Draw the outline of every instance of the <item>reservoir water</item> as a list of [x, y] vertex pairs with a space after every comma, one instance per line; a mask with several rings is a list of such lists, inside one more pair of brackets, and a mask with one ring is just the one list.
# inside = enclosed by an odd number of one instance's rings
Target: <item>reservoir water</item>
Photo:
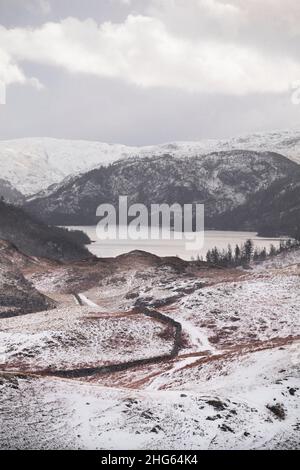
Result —
[[219, 231], [205, 231], [204, 238], [204, 244], [192, 250], [187, 250], [185, 240], [150, 240], [132, 240], [128, 239], [124, 240], [101, 240], [97, 239], [96, 226], [75, 226], [66, 228], [80, 230], [87, 234], [92, 241], [92, 243], [88, 245], [88, 249], [95, 255], [99, 257], [114, 257], [124, 253], [127, 253], [133, 250], [141, 250], [149, 252], [159, 256], [178, 256], [184, 260], [196, 259], [198, 255], [205, 257], [208, 250], [214, 248], [215, 246], [219, 249], [226, 249], [230, 243], [233, 248], [236, 244], [241, 245], [248, 239], [252, 240], [255, 247], [269, 249], [270, 245], [272, 244], [278, 247], [281, 239], [258, 237], [255, 232]]

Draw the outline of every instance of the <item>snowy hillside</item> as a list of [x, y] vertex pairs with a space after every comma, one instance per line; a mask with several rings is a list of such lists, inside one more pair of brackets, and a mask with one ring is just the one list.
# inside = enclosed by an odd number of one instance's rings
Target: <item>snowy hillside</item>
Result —
[[[33, 284], [31, 296], [37, 292], [56, 301], [57, 309], [0, 319], [0, 406], [1, 410], [0, 449], [235, 449], [299, 449], [300, 399], [299, 367], [300, 347], [298, 304], [300, 300], [299, 280], [300, 268], [300, 251], [261, 266], [260, 270], [217, 269], [204, 264], [186, 263], [177, 258], [161, 258], [141, 252], [133, 252], [114, 259], [68, 264], [52, 264], [45, 260], [21, 267], [24, 277]], [[175, 336], [171, 321], [180, 326], [179, 336]], [[175, 341], [180, 348], [170, 355], [170, 349]], [[161, 315], [150, 318], [149, 311]], [[78, 297], [85, 302], [79, 306]]]
[[7, 202], [18, 205], [23, 203], [25, 202], [25, 198], [22, 193], [15, 189], [9, 181], [5, 180], [4, 180], [0, 178], [0, 197], [4, 199]]
[[[56, 227], [50, 227], [26, 213], [22, 208], [14, 206], [0, 200], [0, 241], [5, 240], [11, 243], [25, 254], [29, 256], [38, 256], [61, 261], [64, 260], [84, 259], [91, 256], [84, 245], [90, 241], [86, 236], [82, 237], [82, 233], [74, 231], [69, 231]], [[0, 263], [3, 253], [0, 245], [1, 254]]]
[[300, 131], [296, 130], [287, 130], [283, 131], [264, 132], [241, 136], [227, 140], [216, 140], [204, 141], [203, 144], [210, 148], [221, 150], [242, 149], [248, 150], [277, 152], [300, 164]]
[[46, 188], [51, 184], [59, 182], [69, 175], [85, 171], [101, 164], [106, 164], [127, 156], [130, 152], [127, 147], [120, 145], [112, 145], [95, 142], [81, 141], [73, 141], [43, 138], [31, 138], [6, 141], [0, 141], [0, 155], [2, 175], [2, 179], [6, 179], [10, 182], [25, 195], [34, 193]]
[[31, 138], [6, 141], [0, 141], [1, 177], [12, 183], [15, 187], [26, 195], [30, 195], [45, 189], [52, 184], [60, 182], [66, 177], [77, 173], [84, 172], [103, 164], [107, 164], [131, 156], [159, 156], [167, 153], [179, 157], [200, 155], [215, 151], [237, 149], [264, 151], [275, 151], [295, 161], [300, 163], [300, 131], [281, 131], [269, 133], [260, 133], [248, 136], [226, 140], [205, 140], [197, 142], [175, 142], [155, 146], [137, 147], [129, 147], [124, 145], [75, 140], [76, 141], [45, 138]]
[[[292, 183], [292, 190], [300, 179], [300, 166], [284, 157], [275, 153], [232, 150], [234, 151], [218, 152], [186, 158], [172, 157], [167, 155], [133, 158], [119, 161], [109, 167], [101, 167], [63, 182], [29, 200], [25, 207], [28, 211], [47, 223], [58, 225], [95, 225], [99, 219], [95, 216], [98, 204], [105, 203], [115, 204], [120, 195], [128, 195], [130, 204], [143, 203], [150, 209], [151, 204], [174, 203], [205, 203], [206, 227], [224, 229], [219, 223], [220, 216], [224, 218], [223, 224], [233, 224], [234, 220], [227, 218], [227, 213], [244, 204], [259, 191], [265, 191], [275, 183], [283, 180]], [[262, 222], [252, 223], [257, 215], [257, 210], [249, 221], [249, 209], [243, 219], [239, 217], [240, 229], [246, 219], [250, 230], [256, 231]], [[291, 202], [289, 197], [281, 210], [288, 212]], [[275, 210], [271, 204], [271, 212]]]

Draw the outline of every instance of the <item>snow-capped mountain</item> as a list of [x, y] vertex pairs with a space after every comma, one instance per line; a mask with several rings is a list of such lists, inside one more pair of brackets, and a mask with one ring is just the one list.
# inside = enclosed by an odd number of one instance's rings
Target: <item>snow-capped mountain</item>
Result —
[[142, 147], [131, 147], [123, 145], [86, 141], [77, 141], [46, 138], [32, 138], [4, 141], [0, 141], [1, 178], [7, 180], [17, 189], [26, 195], [31, 195], [45, 189], [52, 184], [61, 182], [65, 178], [72, 175], [86, 172], [101, 165], [105, 165], [124, 158], [133, 157], [160, 156], [166, 154], [178, 157], [188, 157], [207, 154], [216, 151], [229, 151], [235, 149], [277, 152], [300, 164], [300, 131], [283, 131], [255, 134], [227, 140], [204, 140], [197, 142], [176, 142], [159, 145]]
[[1, 177], [11, 182], [12, 185], [26, 195], [29, 195], [45, 189], [52, 184], [60, 182], [67, 176], [86, 171], [102, 164], [106, 164], [124, 157], [128, 156], [129, 152], [127, 147], [120, 145], [111, 145], [97, 142], [81, 141], [73, 141], [45, 138], [28, 138], [8, 141], [0, 141]]
[[[258, 152], [242, 150], [230, 150], [192, 157], [180, 158], [169, 155], [131, 158], [119, 161], [107, 167], [104, 166], [68, 180], [28, 201], [25, 208], [48, 223], [60, 225], [92, 225], [97, 223], [96, 210], [100, 203], [111, 203], [118, 208], [118, 198], [122, 195], [129, 195], [129, 204], [144, 203], [149, 209], [151, 204], [196, 203], [205, 203], [206, 225], [210, 229], [218, 226], [219, 219], [224, 218], [226, 223], [226, 215], [236, 208], [245, 205], [254, 195], [265, 191], [278, 181], [300, 181], [300, 166], [281, 155], [268, 152]], [[244, 219], [239, 222], [243, 225]]]
[[[240, 136], [238, 137], [226, 140], [207, 140], [202, 142], [208, 151], [210, 146], [213, 150], [213, 151], [218, 150], [228, 151], [233, 149], [276, 152], [285, 156], [291, 160], [300, 164], [300, 130], [285, 130], [283, 131], [263, 132]], [[198, 148], [202, 145], [201, 141]]]

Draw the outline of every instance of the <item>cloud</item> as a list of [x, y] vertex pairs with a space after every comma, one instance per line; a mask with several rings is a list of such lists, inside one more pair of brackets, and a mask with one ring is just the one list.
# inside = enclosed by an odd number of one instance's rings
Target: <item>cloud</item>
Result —
[[15, 83], [23, 85], [30, 85], [38, 90], [42, 90], [45, 86], [35, 77], [26, 77], [24, 73], [17, 63], [13, 61], [9, 55], [0, 47], [0, 82], [1, 86], [6, 85], [14, 84]]
[[223, 3], [222, 1], [214, 0], [189, 0], [188, 8], [185, 0], [151, 0], [146, 11], [150, 16], [158, 18], [167, 26], [170, 31], [191, 37], [212, 37], [217, 38], [224, 35], [231, 36], [235, 34], [237, 25], [241, 23], [241, 11], [239, 7], [230, 2]]
[[1, 83], [7, 84], [16, 83], [25, 83], [26, 79], [24, 74], [20, 68], [14, 63], [12, 62], [10, 57], [5, 51], [0, 49], [0, 79]]
[[[67, 18], [59, 22], [49, 22], [38, 28], [0, 28], [0, 75], [20, 83], [26, 81], [22, 68], [22, 62], [38, 63], [62, 68], [71, 73], [118, 79], [144, 88], [157, 87], [177, 88], [188, 92], [215, 93], [242, 95], [253, 93], [282, 93], [288, 91], [291, 83], [300, 77], [300, 58], [298, 48], [293, 46], [299, 43], [300, 12], [297, 0], [287, 0], [290, 10], [278, 0], [253, 1], [235, 0], [190, 0], [188, 9], [184, 0], [152, 0], [150, 8], [143, 14], [130, 14], [123, 23], [106, 22], [99, 25], [92, 19], [81, 21], [75, 18]], [[277, 36], [281, 37], [278, 51], [269, 47]]]

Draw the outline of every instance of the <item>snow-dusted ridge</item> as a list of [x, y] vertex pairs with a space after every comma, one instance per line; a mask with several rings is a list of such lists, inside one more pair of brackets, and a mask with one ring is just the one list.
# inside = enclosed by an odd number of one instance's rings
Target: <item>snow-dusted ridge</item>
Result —
[[141, 147], [132, 147], [119, 144], [111, 144], [80, 140], [67, 140], [47, 138], [29, 138], [5, 141], [0, 141], [1, 178], [7, 180], [16, 188], [26, 195], [30, 195], [45, 189], [52, 184], [61, 182], [65, 178], [75, 174], [82, 173], [96, 167], [114, 162], [120, 159], [135, 156], [159, 156], [167, 153], [179, 157], [186, 157], [205, 154], [215, 151], [223, 151], [237, 149], [278, 152], [300, 164], [300, 130], [287, 130], [254, 134], [226, 140], [202, 140], [198, 142], [177, 142]]

